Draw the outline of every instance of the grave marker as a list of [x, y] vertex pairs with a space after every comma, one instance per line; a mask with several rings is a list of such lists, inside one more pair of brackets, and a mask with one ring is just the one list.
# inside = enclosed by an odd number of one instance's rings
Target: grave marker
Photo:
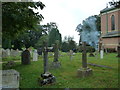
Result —
[[33, 53], [33, 61], [38, 61], [38, 54], [36, 48]]
[[92, 75], [92, 69], [88, 68], [87, 65], [87, 58], [86, 47], [86, 43], [84, 41], [82, 44], [83, 49], [82, 56], [82, 68], [78, 69], [77, 74], [78, 77], [86, 77]]
[[5, 89], [5, 88], [9, 88], [7, 89], [12, 88], [19, 88], [19, 79], [20, 77], [19, 72], [16, 71], [16, 70], [10, 69], [12, 70], [0, 70], [0, 72], [3, 72], [1, 73], [0, 73], [0, 77], [2, 77], [2, 81], [1, 79], [2, 83], [2, 86], [0, 86], [1, 87]]

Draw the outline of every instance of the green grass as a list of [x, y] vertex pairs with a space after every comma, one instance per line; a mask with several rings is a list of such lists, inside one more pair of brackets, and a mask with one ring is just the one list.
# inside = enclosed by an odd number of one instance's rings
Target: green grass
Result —
[[[69, 56], [65, 53], [63, 53], [59, 60], [61, 63], [61, 68], [52, 70], [48, 70], [56, 77], [56, 83], [52, 85], [39, 86], [37, 81], [40, 76], [43, 72], [43, 61], [42, 57], [39, 57], [39, 60], [35, 62], [31, 62], [31, 64], [29, 65], [21, 65], [21, 63], [20, 62], [16, 62], [16, 65], [11, 69], [15, 69], [20, 72], [20, 88], [118, 88], [118, 58], [115, 56], [118, 55], [114, 53], [106, 54], [104, 55], [104, 59], [100, 59], [98, 55], [98, 57], [88, 57], [88, 63], [93, 63], [95, 64], [108, 66], [112, 67], [112, 69], [100, 67], [96, 67], [88, 65], [88, 67], [92, 68], [93, 72], [93, 75], [89, 77], [85, 78], [78, 78], [77, 75], [77, 69], [81, 68], [82, 64], [81, 65], [82, 58], [81, 53], [78, 53], [74, 56], [72, 61], [70, 61]], [[49, 57], [49, 64], [53, 61], [53, 57]]]

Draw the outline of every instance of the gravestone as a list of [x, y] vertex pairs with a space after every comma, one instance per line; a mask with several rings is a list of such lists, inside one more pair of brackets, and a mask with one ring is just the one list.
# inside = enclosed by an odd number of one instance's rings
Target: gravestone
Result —
[[10, 49], [6, 49], [7, 55], [8, 56], [10, 56]]
[[[52, 75], [48, 70], [48, 53], [47, 42], [44, 41], [43, 44], [44, 48], [43, 46], [43, 53], [44, 57], [43, 55], [44, 65], [44, 73], [40, 75], [42, 76], [39, 78], [38, 77], [38, 82], [41, 86], [44, 85], [51, 84], [55, 82], [56, 80], [55, 76]], [[42, 79], [41, 80], [41, 78], [42, 78]]]
[[87, 65], [87, 58], [86, 47], [86, 43], [84, 41], [82, 44], [83, 49], [82, 52], [82, 66], [79, 70], [78, 68], [77, 75], [79, 77], [86, 77], [92, 75], [92, 69], [88, 68]]
[[73, 57], [73, 51], [71, 49], [69, 53], [70, 59], [71, 61]]
[[34, 50], [33, 55], [33, 61], [38, 61], [38, 55], [37, 50]]
[[60, 68], [61, 64], [58, 60], [59, 54], [59, 43], [60, 42], [56, 41], [53, 47], [54, 53], [54, 59], [50, 67], [52, 69]]
[[1, 85], [0, 87], [4, 89], [6, 88], [10, 89], [11, 88], [19, 88], [19, 79], [20, 77], [19, 72], [16, 71], [16, 70], [10, 69], [12, 70], [0, 70], [0, 72], [3, 72], [1, 73], [0, 73], [0, 77], [2, 77], [2, 81], [1, 79], [2, 83], [2, 87]]
[[104, 51], [102, 50], [100, 50], [100, 58], [103, 59], [103, 57]]
[[30, 54], [29, 50], [26, 49], [26, 50], [22, 52], [21, 59], [22, 64], [26, 65], [30, 64]]

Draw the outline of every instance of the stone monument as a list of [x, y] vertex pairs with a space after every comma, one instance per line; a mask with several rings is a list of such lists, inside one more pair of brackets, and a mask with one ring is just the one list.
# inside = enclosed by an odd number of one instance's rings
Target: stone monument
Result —
[[120, 57], [120, 42], [119, 45], [117, 47], [117, 53], [118, 53], [117, 57]]
[[86, 43], [84, 41], [82, 44], [83, 49], [82, 52], [82, 66], [79, 70], [78, 68], [77, 75], [79, 77], [86, 77], [92, 75], [92, 69], [88, 68], [87, 65], [87, 60], [86, 47]]
[[69, 53], [70, 59], [71, 61], [73, 57], [73, 51], [71, 49]]
[[59, 41], [56, 40], [55, 44], [53, 45], [54, 55], [54, 59], [50, 67], [51, 68], [60, 68], [61, 64], [58, 59], [59, 55]]
[[25, 65], [31, 64], [30, 63], [30, 53], [28, 49], [26, 49], [26, 50], [22, 52], [21, 59], [21, 63]]
[[33, 53], [33, 61], [38, 61], [38, 54], [36, 48]]
[[0, 77], [2, 77], [2, 80], [1, 79], [0, 81], [2, 81], [2, 84], [1, 83], [2, 87], [1, 85], [0, 88], [6, 89], [4, 88], [8, 89], [6, 88], [10, 89], [11, 87], [11, 90], [13, 89], [14, 90], [14, 88], [17, 89], [15, 88], [19, 88], [19, 79], [20, 77], [19, 72], [15, 71], [17, 70], [12, 69], [10, 70], [0, 70], [0, 72], [3, 72], [1, 73], [0, 73]]
[[48, 70], [48, 53], [47, 42], [45, 40], [43, 43], [44, 48], [43, 46], [43, 53], [44, 57], [43, 55], [44, 65], [44, 73], [40, 75], [42, 76], [38, 78], [38, 82], [41, 86], [44, 85], [51, 84], [55, 82], [56, 80], [55, 76], [52, 75]]

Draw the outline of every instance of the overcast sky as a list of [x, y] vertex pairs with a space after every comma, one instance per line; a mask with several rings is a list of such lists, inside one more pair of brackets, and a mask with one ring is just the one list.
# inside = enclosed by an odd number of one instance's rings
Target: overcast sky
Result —
[[[69, 36], [74, 37], [74, 39], [78, 44], [79, 40], [79, 37], [78, 32], [75, 31], [76, 28], [78, 24], [83, 23], [81, 22], [90, 16], [93, 15], [98, 15], [100, 14], [100, 10], [104, 9], [109, 1], [113, 1], [111, 0], [39, 0], [42, 1], [45, 5], [46, 6], [43, 10], [39, 10], [39, 11], [44, 17], [43, 23], [42, 21], [41, 24], [45, 24], [51, 22], [56, 22], [59, 30], [62, 35], [62, 39], [64, 39], [64, 36]], [[38, 0], [32, 0], [35, 1], [40, 1]]]

